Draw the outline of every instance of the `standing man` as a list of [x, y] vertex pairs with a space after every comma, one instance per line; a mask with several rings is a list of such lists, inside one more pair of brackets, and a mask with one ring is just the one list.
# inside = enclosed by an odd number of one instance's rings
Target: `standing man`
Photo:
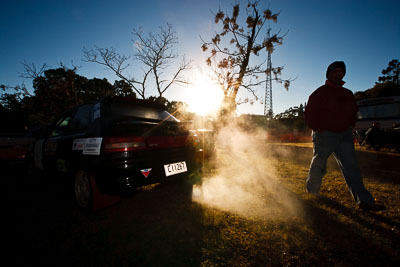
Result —
[[336, 61], [328, 66], [326, 74], [327, 82], [310, 95], [305, 111], [305, 117], [307, 125], [313, 130], [312, 134], [313, 144], [313, 156], [306, 184], [307, 192], [318, 195], [320, 190], [323, 177], [326, 172], [326, 166], [328, 158], [332, 153], [336, 160], [347, 183], [348, 187], [358, 206], [362, 209], [375, 211], [384, 210], [386, 206], [375, 204], [374, 199], [368, 190], [364, 186], [355, 154], [352, 131], [352, 128], [355, 124], [358, 108], [353, 93], [349, 90], [343, 87], [344, 83], [342, 79], [345, 75], [347, 69], [343, 61]]

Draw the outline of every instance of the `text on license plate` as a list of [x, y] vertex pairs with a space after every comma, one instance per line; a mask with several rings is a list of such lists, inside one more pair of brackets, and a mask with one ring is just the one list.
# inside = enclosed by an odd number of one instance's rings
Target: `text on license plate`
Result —
[[166, 176], [169, 176], [185, 172], [187, 172], [187, 166], [185, 161], [180, 162], [174, 163], [164, 165], [165, 173]]

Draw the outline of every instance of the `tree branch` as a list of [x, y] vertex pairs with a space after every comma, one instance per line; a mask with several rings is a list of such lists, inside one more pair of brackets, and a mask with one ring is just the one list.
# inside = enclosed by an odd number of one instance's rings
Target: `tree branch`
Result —
[[24, 68], [24, 72], [20, 73], [19, 73], [21, 78], [31, 79], [33, 80], [41, 76], [46, 69], [48, 69], [48, 66], [45, 64], [44, 63], [40, 69], [37, 69], [34, 63], [28, 63], [24, 60], [21, 64], [22, 64]]
[[[114, 48], [101, 48], [96, 46], [95, 49], [91, 49], [89, 50], [84, 47], [83, 49], [84, 57], [83, 61], [88, 62], [96, 63], [105, 66], [114, 72], [116, 76], [125, 81], [144, 99], [145, 97], [144, 93], [145, 91], [145, 83], [146, 79], [140, 82], [133, 78], [129, 78], [123, 74], [123, 71], [127, 69], [130, 65], [126, 61], [130, 58], [124, 55], [120, 55], [116, 52]], [[148, 73], [145, 72], [144, 78], [147, 78]], [[142, 87], [141, 89], [137, 88], [138, 83]]]

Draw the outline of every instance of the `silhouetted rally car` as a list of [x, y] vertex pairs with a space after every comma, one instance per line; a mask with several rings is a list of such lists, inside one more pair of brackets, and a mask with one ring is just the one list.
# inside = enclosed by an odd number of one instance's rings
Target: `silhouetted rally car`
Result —
[[122, 192], [129, 192], [139, 185], [161, 182], [175, 175], [187, 173], [196, 169], [195, 157], [198, 141], [196, 136], [186, 129], [186, 125], [178, 120], [165, 110], [164, 106], [153, 102], [129, 98], [112, 97], [90, 104], [86, 104], [75, 108], [63, 114], [49, 129], [45, 137], [36, 141], [33, 155], [35, 166], [41, 169], [66, 172], [73, 174], [75, 197], [77, 204], [84, 209], [99, 208], [105, 205], [102, 201], [117, 200]]

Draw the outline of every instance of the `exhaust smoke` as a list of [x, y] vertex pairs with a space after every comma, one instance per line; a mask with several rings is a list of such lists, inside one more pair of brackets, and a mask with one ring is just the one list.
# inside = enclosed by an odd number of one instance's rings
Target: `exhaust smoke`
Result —
[[230, 124], [219, 130], [216, 139], [216, 153], [213, 163], [216, 168], [204, 177], [201, 185], [195, 185], [193, 189], [193, 200], [204, 205], [245, 216], [271, 220], [277, 215], [286, 217], [296, 216], [300, 209], [298, 203], [279, 182], [275, 169], [272, 163], [268, 149], [266, 130], [260, 129], [244, 130], [238, 122]]

